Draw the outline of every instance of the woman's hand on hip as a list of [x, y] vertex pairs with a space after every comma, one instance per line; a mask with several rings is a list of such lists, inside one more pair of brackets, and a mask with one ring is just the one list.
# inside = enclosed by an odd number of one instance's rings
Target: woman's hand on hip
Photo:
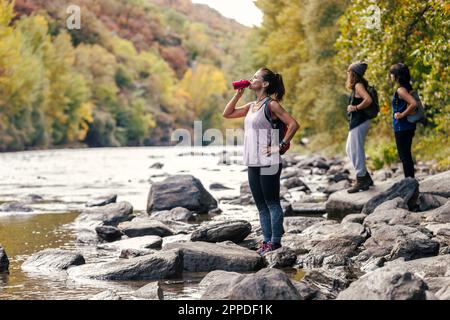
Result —
[[273, 153], [274, 154], [279, 153], [279, 146], [265, 146], [267, 147], [263, 147], [263, 155], [268, 156], [269, 156]]

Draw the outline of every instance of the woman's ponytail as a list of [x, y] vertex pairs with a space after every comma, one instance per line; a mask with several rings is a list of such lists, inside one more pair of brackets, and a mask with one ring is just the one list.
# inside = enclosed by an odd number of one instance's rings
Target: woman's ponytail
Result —
[[267, 94], [271, 95], [275, 95], [276, 100], [281, 101], [283, 98], [285, 94], [285, 89], [283, 79], [281, 74], [272, 72], [272, 71], [267, 68], [263, 68], [261, 69], [264, 73], [263, 77], [264, 81], [265, 81], [269, 82], [269, 86], [266, 89]]

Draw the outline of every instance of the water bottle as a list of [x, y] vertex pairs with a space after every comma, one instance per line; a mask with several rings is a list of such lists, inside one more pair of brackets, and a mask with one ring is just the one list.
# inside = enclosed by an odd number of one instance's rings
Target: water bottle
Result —
[[235, 90], [236, 90], [248, 87], [251, 84], [250, 81], [244, 79], [240, 79], [242, 80], [232, 82], [232, 84]]

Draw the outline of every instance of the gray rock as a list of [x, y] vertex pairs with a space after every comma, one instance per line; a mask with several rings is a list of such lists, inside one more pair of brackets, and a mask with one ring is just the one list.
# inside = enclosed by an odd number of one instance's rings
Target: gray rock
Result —
[[318, 242], [303, 259], [303, 267], [310, 268], [317, 268], [326, 265], [330, 267], [345, 266], [350, 265], [351, 263], [349, 258], [356, 255], [358, 252], [358, 244], [349, 239], [341, 238], [332, 238], [334, 239], [329, 239]]
[[230, 272], [221, 270], [216, 270], [208, 273], [202, 280], [199, 285], [200, 288], [202, 288], [203, 293], [200, 299], [203, 300], [224, 300], [229, 299], [229, 296], [231, 289], [235, 285], [237, 284], [245, 278], [245, 275], [234, 272]]
[[446, 202], [446, 204], [436, 209], [423, 213], [427, 222], [440, 223], [450, 223], [450, 200]]
[[228, 221], [209, 224], [204, 225], [191, 234], [191, 241], [220, 242], [229, 240], [238, 243], [242, 241], [250, 234], [252, 229], [251, 225], [248, 221], [242, 220], [231, 220], [233, 221]]
[[132, 295], [135, 297], [140, 298], [147, 300], [164, 300], [164, 296], [162, 288], [160, 286], [159, 282], [152, 282], [135, 291]]
[[118, 203], [114, 203], [99, 207], [93, 207], [85, 210], [76, 218], [75, 223], [81, 225], [97, 226], [102, 224], [106, 225], [117, 226], [121, 222], [128, 221], [134, 218], [133, 214], [133, 208], [131, 204], [127, 202], [120, 202]]
[[407, 210], [402, 208], [404, 204], [404, 200], [400, 198], [396, 198], [388, 201], [377, 207], [373, 213], [367, 216], [367, 217], [364, 221], [364, 225], [368, 227], [372, 230], [378, 227], [385, 225], [396, 225], [417, 226], [421, 223], [422, 219], [422, 214], [420, 213], [411, 212]]
[[160, 162], [156, 162], [150, 166], [150, 168], [155, 169], [159, 169], [163, 168], [164, 164]]
[[33, 209], [29, 207], [28, 208], [25, 204], [18, 202], [12, 202], [8, 203], [4, 203], [0, 205], [0, 212], [33, 212]]
[[149, 236], [135, 237], [131, 238], [113, 242], [106, 244], [102, 244], [97, 246], [97, 248], [105, 250], [110, 250], [119, 251], [129, 249], [134, 249], [138, 250], [143, 249], [160, 249], [162, 244], [162, 238], [158, 236], [152, 235], [147, 235]]
[[202, 242], [188, 242], [184, 243], [170, 243], [164, 246], [165, 249], [178, 249], [183, 252], [184, 262], [184, 270], [191, 272], [202, 272], [215, 270], [236, 271], [254, 271], [260, 269], [263, 263], [262, 258], [255, 251], [251, 251], [240, 246], [236, 245], [231, 242], [212, 244], [214, 243]]
[[103, 206], [112, 203], [116, 203], [117, 198], [117, 194], [112, 194], [108, 195], [100, 196], [90, 200], [86, 203], [86, 207]]
[[294, 283], [301, 296], [306, 300], [324, 300], [335, 299], [339, 292], [340, 292], [348, 287], [350, 283], [350, 281], [335, 274], [330, 270], [325, 269], [321, 268], [322, 269], [316, 269], [306, 270], [305, 274], [302, 280], [299, 282]]
[[395, 271], [387, 270], [381, 268], [367, 274], [351, 284], [348, 289], [344, 290], [338, 295], [337, 300], [426, 300], [426, 291], [428, 288], [426, 284], [423, 280], [409, 272], [397, 270]]
[[326, 188], [323, 193], [330, 194], [340, 191], [345, 190], [351, 187], [351, 185], [349, 181], [347, 180], [341, 180], [341, 181], [333, 183], [326, 187]]
[[169, 251], [162, 251], [139, 257], [128, 259], [120, 259], [116, 261], [99, 263], [88, 264], [81, 266], [70, 268], [68, 272], [70, 278], [75, 279], [115, 280], [134, 280], [157, 279], [164, 279], [181, 275], [183, 263], [183, 255], [177, 250], [171, 250]]
[[349, 214], [356, 213], [360, 213], [365, 204], [371, 199], [385, 191], [394, 184], [393, 182], [389, 181], [382, 184], [378, 184], [372, 187], [367, 191], [350, 194], [345, 190], [339, 191], [331, 194], [326, 203], [326, 210], [329, 219], [341, 219]]
[[286, 216], [305, 215], [322, 215], [326, 213], [325, 203], [308, 203], [298, 202], [296, 201], [291, 204], [291, 210], [288, 211]]
[[135, 291], [119, 292], [115, 290], [110, 290], [104, 291], [89, 298], [89, 300], [164, 300], [164, 295], [162, 290], [158, 282], [152, 282], [148, 284]]
[[346, 223], [342, 224], [330, 221], [324, 221], [313, 225], [304, 230], [301, 235], [305, 240], [304, 246], [310, 250], [319, 243], [327, 240], [344, 239], [349, 240], [357, 245], [357, 246], [363, 243], [367, 238], [368, 234], [364, 227], [360, 224], [354, 223]]
[[173, 231], [163, 223], [161, 221], [149, 219], [134, 219], [134, 220], [121, 223], [118, 227], [123, 233], [129, 237], [140, 237], [150, 235], [158, 236], [163, 237], [173, 235]]
[[447, 198], [440, 196], [430, 194], [422, 193], [419, 196], [418, 202], [420, 211], [426, 211], [430, 210], [435, 209], [445, 204], [448, 200]]
[[310, 226], [325, 220], [324, 218], [318, 217], [303, 217], [300, 216], [296, 217], [285, 217], [284, 220], [283, 225], [286, 233], [300, 233], [304, 230]]
[[417, 201], [419, 193], [419, 185], [417, 181], [413, 178], [406, 178], [401, 181], [396, 183], [391, 187], [387, 190], [370, 199], [364, 206], [361, 213], [369, 214], [376, 210], [374, 209], [384, 202], [397, 198], [397, 197], [401, 197], [408, 206], [411, 209], [415, 208]]
[[9, 260], [5, 251], [3, 247], [1, 245], [0, 247], [0, 272], [7, 272], [9, 268]]
[[266, 262], [267, 266], [270, 268], [283, 268], [290, 267], [294, 265], [297, 259], [297, 257], [295, 253], [292, 249], [285, 247], [284, 247], [279, 248], [279, 249], [265, 253], [263, 257]]
[[295, 177], [292, 177], [282, 180], [282, 185], [286, 187], [288, 189], [290, 189], [298, 187], [303, 187], [302, 191], [311, 191], [309, 187], [298, 177], [294, 176]]
[[[277, 269], [265, 268], [254, 274], [251, 274], [239, 279], [239, 276], [231, 277], [226, 281], [226, 275], [223, 275], [215, 280], [222, 282], [220, 287], [225, 292], [221, 295], [223, 299], [236, 300], [300, 300], [301, 297], [291, 281], [285, 273]], [[215, 294], [211, 294], [212, 289], [218, 288], [218, 285], [213, 283], [208, 286], [202, 298], [205, 299], [209, 298]]]
[[349, 222], [353, 223], [357, 223], [362, 224], [366, 218], [368, 216], [365, 214], [351, 214], [346, 216], [345, 216], [341, 223], [349, 223]]
[[384, 257], [388, 260], [392, 260], [401, 256], [407, 259], [416, 259], [421, 257], [430, 256], [437, 254], [436, 249], [437, 242], [429, 238], [430, 237], [416, 229], [411, 227], [400, 225], [389, 226], [388, 224], [372, 230], [371, 236], [364, 244], [364, 250], [357, 256], [357, 261], [366, 261], [373, 257]]
[[374, 172], [373, 176], [373, 180], [382, 182], [387, 180], [388, 179], [392, 177], [392, 171], [387, 169], [382, 169]]
[[177, 207], [170, 210], [166, 210], [154, 212], [153, 211], [150, 215], [151, 218], [156, 219], [164, 220], [185, 221], [190, 221], [195, 220], [195, 217], [194, 212], [182, 207]]
[[384, 268], [395, 269], [407, 271], [417, 275], [424, 279], [433, 278], [439, 277], [450, 276], [450, 255], [440, 255], [431, 257], [427, 257], [408, 261], [404, 261], [403, 259], [398, 259], [391, 261], [387, 261]]
[[191, 235], [189, 234], [176, 234], [176, 235], [164, 237], [163, 239], [163, 243], [162, 247], [165, 248], [166, 245], [170, 243], [180, 243], [189, 242], [190, 240]]
[[99, 238], [107, 242], [111, 242], [115, 241], [120, 240], [123, 234], [117, 227], [109, 226], [96, 226], [95, 230]]
[[210, 183], [209, 189], [212, 190], [228, 190], [232, 189], [232, 188], [227, 187], [220, 183], [212, 183], [211, 185]]
[[128, 259], [132, 258], [139, 257], [155, 253], [155, 250], [149, 249], [122, 249], [120, 253], [119, 258], [124, 259]]
[[79, 253], [69, 251], [60, 249], [45, 249], [34, 254], [29, 257], [22, 265], [22, 269], [26, 271], [41, 271], [46, 272], [61, 271], [66, 270], [71, 267], [76, 266], [83, 265], [85, 261], [84, 257]]
[[207, 191], [199, 180], [191, 175], [173, 175], [175, 176], [170, 176], [161, 182], [157, 182], [152, 185], [149, 192], [147, 206], [147, 214], [156, 211], [169, 210], [176, 207], [183, 207], [191, 211], [194, 211], [200, 213], [206, 213], [212, 209], [217, 208], [217, 202], [209, 192]]
[[420, 182], [420, 191], [423, 193], [427, 193], [444, 197], [449, 198], [450, 196], [450, 171], [446, 171], [439, 174], [430, 177]]
[[121, 295], [116, 292], [118, 291], [112, 290], [106, 290], [90, 297], [89, 300], [102, 301], [110, 301], [127, 300]]

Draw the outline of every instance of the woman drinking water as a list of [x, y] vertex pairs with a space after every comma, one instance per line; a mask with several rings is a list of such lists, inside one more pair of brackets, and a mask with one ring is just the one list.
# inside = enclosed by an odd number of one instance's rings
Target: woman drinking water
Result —
[[[248, 168], [248, 177], [249, 185], [259, 213], [261, 226], [264, 238], [257, 251], [261, 254], [280, 248], [283, 231], [283, 212], [280, 202], [280, 178], [282, 167], [281, 155], [285, 152], [287, 146], [299, 127], [297, 122], [280, 104], [285, 92], [282, 76], [266, 68], [260, 68], [250, 81], [249, 89], [255, 92], [257, 100], [236, 108], [237, 103], [246, 89], [239, 89], [223, 110], [223, 117], [231, 119], [245, 117], [244, 126], [244, 163]], [[271, 121], [267, 118], [267, 114], [274, 120], [278, 119], [287, 126], [287, 130], [281, 142], [277, 139], [278, 135], [272, 127]]]

